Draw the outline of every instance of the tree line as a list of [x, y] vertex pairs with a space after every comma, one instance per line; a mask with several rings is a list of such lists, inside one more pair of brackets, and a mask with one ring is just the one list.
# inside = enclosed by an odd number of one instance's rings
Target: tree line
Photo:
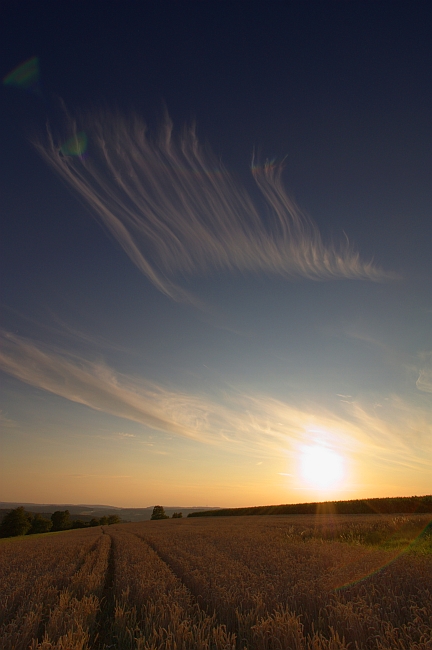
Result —
[[[4, 538], [18, 536], [62, 531], [72, 529], [84, 528], [122, 523], [122, 521], [118, 515], [103, 516], [99, 518], [93, 518], [88, 522], [78, 519], [72, 519], [69, 510], [59, 511], [52, 513], [50, 519], [45, 518], [39, 513], [31, 513], [25, 510], [23, 506], [11, 510], [4, 516], [0, 526], [0, 538]], [[169, 519], [169, 517], [165, 512], [164, 507], [158, 505], [153, 507], [152, 520], [158, 520]], [[183, 518], [182, 512], [173, 512], [172, 518]]]
[[310, 515], [331, 513], [332, 514], [423, 514], [432, 513], [432, 495], [408, 497], [377, 498], [316, 503], [291, 504], [237, 508], [227, 508], [208, 511], [201, 511], [190, 513], [188, 517], [246, 516], [255, 515], [274, 515], [305, 514]]
[[120, 518], [116, 515], [104, 516], [100, 518], [94, 518], [87, 522], [77, 519], [72, 520], [69, 510], [61, 511], [55, 511], [49, 520], [38, 513], [33, 514], [25, 510], [23, 505], [12, 510], [4, 516], [0, 526], [0, 538], [60, 531], [71, 529], [92, 527], [102, 525], [108, 525], [121, 523]]

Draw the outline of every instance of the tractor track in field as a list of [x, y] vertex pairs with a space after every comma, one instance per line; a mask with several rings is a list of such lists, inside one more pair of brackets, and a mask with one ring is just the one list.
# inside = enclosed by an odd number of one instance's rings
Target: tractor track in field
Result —
[[[57, 606], [59, 596], [57, 596], [57, 601], [48, 605], [44, 603], [40, 620], [34, 637], [37, 639], [38, 643], [42, 643], [45, 635], [47, 626], [50, 620], [50, 616]], [[71, 582], [74, 576], [78, 575], [87, 558], [97, 547], [98, 543], [98, 539], [96, 539], [83, 556], [80, 557], [75, 567], [74, 573], [66, 577], [63, 583], [56, 585], [59, 594], [63, 589], [70, 590], [71, 588]]]
[[[198, 605], [200, 609], [210, 616], [211, 616], [215, 613], [194, 586], [192, 581], [187, 579], [184, 572], [178, 569], [175, 564], [165, 553], [161, 552], [155, 543], [150, 539], [135, 535], [139, 539], [150, 547], [161, 561], [166, 565], [171, 572], [185, 588], [190, 595], [192, 602]], [[225, 621], [217, 621], [221, 623]]]
[[183, 585], [188, 591], [191, 595], [194, 600], [197, 601], [197, 598], [194, 593], [192, 588], [188, 585], [188, 581], [184, 577], [175, 567], [171, 560], [169, 559], [167, 555], [160, 551], [155, 543], [151, 540], [136, 535], [136, 537], [149, 546], [163, 563], [166, 564], [169, 569], [174, 575]]
[[192, 602], [198, 606], [200, 610], [204, 612], [210, 617], [214, 616], [217, 624], [225, 626], [230, 632], [236, 632], [236, 629], [219, 615], [215, 608], [207, 601], [193, 582], [193, 578], [189, 579], [185, 572], [176, 566], [176, 562], [171, 559], [168, 555], [160, 551], [156, 544], [153, 540], [133, 534], [139, 539], [151, 548], [159, 559], [167, 566], [170, 571], [179, 581], [187, 591], [190, 596]]
[[100, 609], [95, 622], [95, 627], [93, 640], [91, 647], [95, 650], [105, 650], [109, 648], [116, 648], [116, 644], [113, 640], [111, 631], [112, 627], [112, 620], [114, 616], [115, 603], [114, 592], [115, 562], [114, 556], [115, 544], [112, 536], [106, 533], [105, 529], [102, 529], [103, 534], [106, 534], [110, 539], [110, 547], [104, 585], [100, 601]]
[[199, 591], [192, 578], [188, 579], [187, 573], [176, 566], [176, 562], [171, 559], [168, 555], [158, 549], [157, 544], [152, 540], [135, 534], [135, 536], [150, 547], [156, 555], [168, 568], [184, 587], [187, 591], [191, 598], [192, 603], [196, 604], [200, 610], [210, 617], [214, 617], [215, 624], [223, 626], [228, 632], [234, 634], [236, 648], [239, 650], [247, 650], [248, 644], [247, 639], [244, 639], [238, 627], [236, 619], [229, 621], [222, 617], [215, 607], [210, 604]]

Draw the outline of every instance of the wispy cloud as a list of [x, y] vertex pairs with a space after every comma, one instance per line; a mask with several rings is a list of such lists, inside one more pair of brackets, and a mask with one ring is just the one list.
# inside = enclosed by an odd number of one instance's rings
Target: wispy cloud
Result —
[[422, 364], [416, 384], [417, 388], [421, 391], [429, 393], [432, 393], [432, 352], [426, 352], [421, 355]]
[[122, 441], [131, 442], [138, 437], [134, 434], [119, 432], [115, 432], [108, 434], [95, 434], [94, 436], [95, 438], [109, 441], [118, 442]]
[[394, 464], [408, 468], [422, 467], [427, 468], [432, 460], [432, 451], [430, 443], [432, 436], [432, 423], [430, 417], [430, 406], [425, 400], [415, 401], [409, 401], [398, 395], [390, 395], [383, 398], [380, 403], [354, 401], [347, 406], [347, 411], [358, 430], [364, 433], [364, 438], [370, 451]]
[[129, 475], [120, 475], [98, 474], [68, 474], [70, 475], [66, 475], [71, 478], [82, 479], [92, 478], [109, 479], [124, 479], [131, 478], [131, 476]]
[[120, 116], [111, 114], [96, 114], [82, 119], [79, 127], [72, 119], [68, 125], [68, 137], [77, 137], [84, 128], [89, 137], [89, 151], [84, 155], [65, 155], [61, 140], [56, 143], [50, 131], [46, 142], [39, 141], [35, 144], [43, 156], [93, 210], [136, 265], [159, 290], [177, 301], [196, 301], [193, 297], [178, 284], [178, 275], [189, 276], [221, 270], [274, 274], [288, 278], [303, 277], [315, 280], [346, 278], [381, 281], [396, 277], [380, 269], [371, 261], [363, 261], [345, 240], [339, 247], [325, 245], [316, 225], [304, 215], [287, 195], [282, 182], [282, 166], [268, 162], [262, 166], [253, 164], [252, 173], [263, 198], [263, 207], [259, 208], [244, 188], [240, 186], [214, 156], [199, 144], [194, 128], [185, 129], [178, 139], [174, 139], [172, 123], [167, 116], [158, 139], [153, 141], [147, 137], [145, 125], [136, 117], [128, 121]]
[[2, 428], [7, 429], [14, 429], [18, 427], [18, 423], [16, 421], [9, 418], [0, 410], [0, 424]]
[[26, 383], [45, 390], [74, 402], [89, 406], [94, 409], [145, 424], [156, 429], [171, 431], [178, 434], [192, 437], [192, 432], [165, 415], [160, 406], [167, 398], [166, 393], [155, 385], [141, 383], [134, 385], [133, 379], [126, 379], [101, 363], [92, 363], [78, 357], [66, 353], [60, 354], [46, 346], [37, 345], [28, 340], [10, 333], [0, 332], [0, 369], [16, 377]]
[[[164, 388], [154, 383], [118, 373], [101, 363], [93, 363], [30, 341], [9, 333], [0, 332], [0, 369], [27, 383], [93, 409], [140, 423], [154, 429], [253, 457], [260, 461], [268, 457], [279, 458], [304, 444], [323, 444], [344, 454], [366, 457], [372, 462], [423, 469], [430, 464], [430, 442], [432, 431], [428, 407], [421, 396], [415, 404], [396, 396], [383, 397], [380, 407], [376, 405], [376, 399], [362, 403], [357, 399], [342, 403], [336, 397], [333, 406], [325, 407], [318, 403], [303, 401], [298, 404], [283, 402], [265, 395], [249, 394], [230, 389], [220, 393], [219, 399]], [[130, 434], [119, 433], [115, 437], [120, 440], [133, 439]]]

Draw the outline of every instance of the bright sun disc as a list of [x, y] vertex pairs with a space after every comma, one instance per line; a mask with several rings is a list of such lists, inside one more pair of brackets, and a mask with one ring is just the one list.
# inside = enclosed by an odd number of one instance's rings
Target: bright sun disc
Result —
[[323, 446], [317, 445], [313, 446], [303, 447], [301, 458], [301, 473], [304, 480], [318, 488], [326, 488], [331, 487], [338, 483], [342, 478], [344, 473], [344, 460], [340, 455]]

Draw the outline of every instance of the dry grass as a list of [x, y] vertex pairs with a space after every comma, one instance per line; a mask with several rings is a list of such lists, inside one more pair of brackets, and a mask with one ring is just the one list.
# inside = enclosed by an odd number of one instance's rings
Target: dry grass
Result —
[[189, 590], [150, 546], [128, 530], [129, 527], [120, 527], [113, 533], [115, 565], [114, 594], [115, 598], [115, 610], [111, 628], [111, 641], [122, 649], [139, 648], [143, 650], [185, 648], [201, 650], [222, 650], [235, 648], [235, 638], [226, 632], [225, 626], [217, 623], [214, 615], [207, 614], [199, 605]]
[[334, 650], [346, 648], [353, 650], [432, 650], [432, 534], [419, 535], [428, 523], [427, 517], [363, 516], [293, 516], [169, 520], [122, 525], [86, 530], [0, 545], [0, 578], [1, 588], [0, 643], [3, 650], [79, 650], [111, 648], [118, 650]]
[[38, 539], [23, 539], [10, 544], [3, 544], [0, 549], [0, 582], [1, 586], [0, 617], [0, 638], [2, 650], [23, 650], [40, 648], [79, 649], [87, 647], [91, 625], [95, 620], [99, 605], [98, 595], [104, 582], [110, 539], [98, 528], [65, 535], [44, 536]]

